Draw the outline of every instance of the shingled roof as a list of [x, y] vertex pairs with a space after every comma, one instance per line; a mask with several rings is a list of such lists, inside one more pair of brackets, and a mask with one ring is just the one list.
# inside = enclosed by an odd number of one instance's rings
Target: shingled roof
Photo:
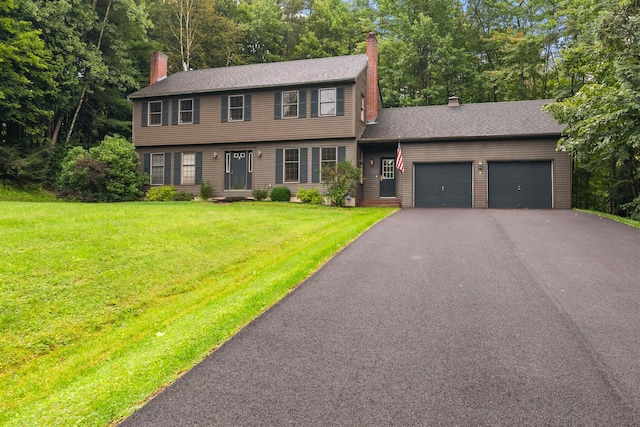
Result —
[[130, 95], [130, 99], [155, 97], [171, 95], [220, 92], [226, 91], [302, 85], [324, 84], [354, 81], [359, 74], [367, 67], [367, 55], [356, 55], [311, 59], [282, 62], [257, 64], [187, 71], [170, 75], [165, 79], [142, 89]]
[[560, 125], [547, 113], [541, 110], [543, 105], [554, 100], [535, 100], [533, 101], [520, 101], [472, 104], [463, 104], [457, 107], [450, 107], [446, 105], [436, 106], [396, 108], [387, 108], [380, 110], [376, 124], [368, 124], [361, 138], [362, 142], [409, 140], [452, 140], [539, 136], [559, 136], [565, 125]]

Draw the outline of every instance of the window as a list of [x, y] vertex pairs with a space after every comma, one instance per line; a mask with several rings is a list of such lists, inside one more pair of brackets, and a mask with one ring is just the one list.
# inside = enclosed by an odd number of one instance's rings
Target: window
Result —
[[365, 122], [365, 98], [362, 94], [361, 96], [361, 100], [360, 113], [360, 120], [363, 122]]
[[319, 92], [320, 116], [332, 116], [336, 115], [336, 92], [335, 87], [331, 89], [320, 89]]
[[251, 173], [253, 172], [253, 152], [250, 151], [248, 154], [248, 172]]
[[183, 99], [179, 101], [179, 112], [180, 124], [189, 124], [193, 123], [193, 99]]
[[148, 120], [149, 126], [161, 126], [162, 122], [162, 101], [153, 101], [149, 103], [149, 115]]
[[282, 118], [298, 118], [298, 91], [287, 91], [282, 93]]
[[164, 154], [162, 153], [160, 154], [151, 154], [151, 180], [150, 185], [164, 185]]
[[320, 180], [322, 183], [322, 171], [326, 168], [335, 168], [337, 163], [337, 147], [321, 147], [321, 163]]
[[244, 121], [244, 95], [233, 95], [229, 97], [229, 121]]
[[284, 182], [299, 182], [299, 149], [284, 149]]
[[383, 159], [382, 162], [382, 179], [394, 179], [395, 177], [395, 159]]
[[182, 160], [182, 184], [188, 185], [191, 184], [195, 184], [195, 174], [196, 166], [195, 153], [183, 153]]

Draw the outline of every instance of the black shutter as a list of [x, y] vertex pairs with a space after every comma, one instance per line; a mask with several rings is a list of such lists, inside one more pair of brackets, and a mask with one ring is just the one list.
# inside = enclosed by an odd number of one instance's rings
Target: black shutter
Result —
[[221, 110], [221, 122], [228, 122], [228, 101], [229, 97], [227, 95], [223, 95], [221, 99], [221, 105], [222, 103]]
[[282, 96], [282, 92], [277, 91], [279, 92], [275, 92], [274, 97], [274, 119], [281, 119], [282, 106], [281, 102]]
[[338, 162], [341, 162], [345, 160], [346, 156], [346, 147], [344, 146], [339, 146], [338, 149], [337, 158]]
[[311, 89], [311, 111], [310, 116], [313, 117], [318, 117], [318, 91], [317, 89], [313, 89], [312, 91]]
[[203, 157], [203, 152], [196, 152], [195, 155], [196, 164], [195, 173], [195, 184], [199, 186], [202, 182]]
[[245, 95], [244, 96], [244, 121], [251, 121], [251, 94], [247, 94]]
[[339, 116], [343, 116], [344, 114], [344, 87], [338, 87], [336, 90], [337, 95], [336, 98], [336, 115]]
[[174, 185], [180, 185], [181, 183], [181, 153], [177, 151], [174, 155]]
[[151, 162], [151, 158], [150, 154], [144, 154], [144, 158], [143, 163], [144, 172], [146, 175], [150, 175], [151, 171], [150, 172], [151, 166], [150, 167]]
[[142, 102], [141, 123], [142, 127], [147, 127], [148, 125], [148, 104], [147, 100]]
[[308, 148], [300, 148], [300, 175], [299, 179], [300, 183], [307, 183], [308, 181]]
[[178, 99], [174, 99], [172, 102], [172, 125], [178, 125], [179, 121], [179, 103]]
[[319, 147], [313, 147], [312, 150], [312, 183], [316, 183], [320, 182], [320, 151]]
[[279, 184], [283, 182], [283, 149], [276, 149], [276, 166], [275, 180], [277, 184]]
[[306, 90], [303, 90], [299, 91], [299, 106], [298, 117], [301, 118], [305, 118], [306, 116], [306, 94], [307, 94]]
[[169, 105], [169, 101], [167, 100], [163, 100], [162, 103], [162, 126], [167, 126], [168, 124]]
[[195, 124], [199, 124], [200, 122], [200, 99], [201, 98], [197, 97], [193, 99], [193, 123]]
[[171, 177], [171, 169], [170, 171], [171, 164], [171, 153], [165, 153], [164, 158], [165, 162], [164, 169], [164, 185], [170, 185], [171, 183], [170, 179], [171, 181], [170, 175]]

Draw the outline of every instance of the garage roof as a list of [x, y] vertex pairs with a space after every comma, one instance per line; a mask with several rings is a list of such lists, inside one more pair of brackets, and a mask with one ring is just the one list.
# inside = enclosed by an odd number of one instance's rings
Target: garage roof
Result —
[[558, 123], [547, 113], [541, 109], [544, 104], [554, 102], [553, 100], [536, 100], [532, 101], [521, 101], [469, 104], [462, 104], [456, 108], [445, 105], [417, 107], [389, 108], [380, 109], [376, 124], [368, 124], [360, 141], [427, 140], [446, 140], [500, 138], [515, 137], [560, 136], [565, 126]]

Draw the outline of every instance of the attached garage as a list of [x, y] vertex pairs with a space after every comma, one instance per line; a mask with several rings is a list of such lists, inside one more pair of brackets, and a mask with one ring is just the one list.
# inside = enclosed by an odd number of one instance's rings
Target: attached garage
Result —
[[473, 201], [472, 186], [473, 170], [472, 163], [425, 163], [421, 164], [415, 164], [415, 207], [425, 207], [432, 208], [436, 207], [459, 208], [471, 208]]
[[552, 161], [519, 161], [515, 162], [488, 162], [488, 208], [513, 208], [548, 209], [553, 207], [552, 166]]

